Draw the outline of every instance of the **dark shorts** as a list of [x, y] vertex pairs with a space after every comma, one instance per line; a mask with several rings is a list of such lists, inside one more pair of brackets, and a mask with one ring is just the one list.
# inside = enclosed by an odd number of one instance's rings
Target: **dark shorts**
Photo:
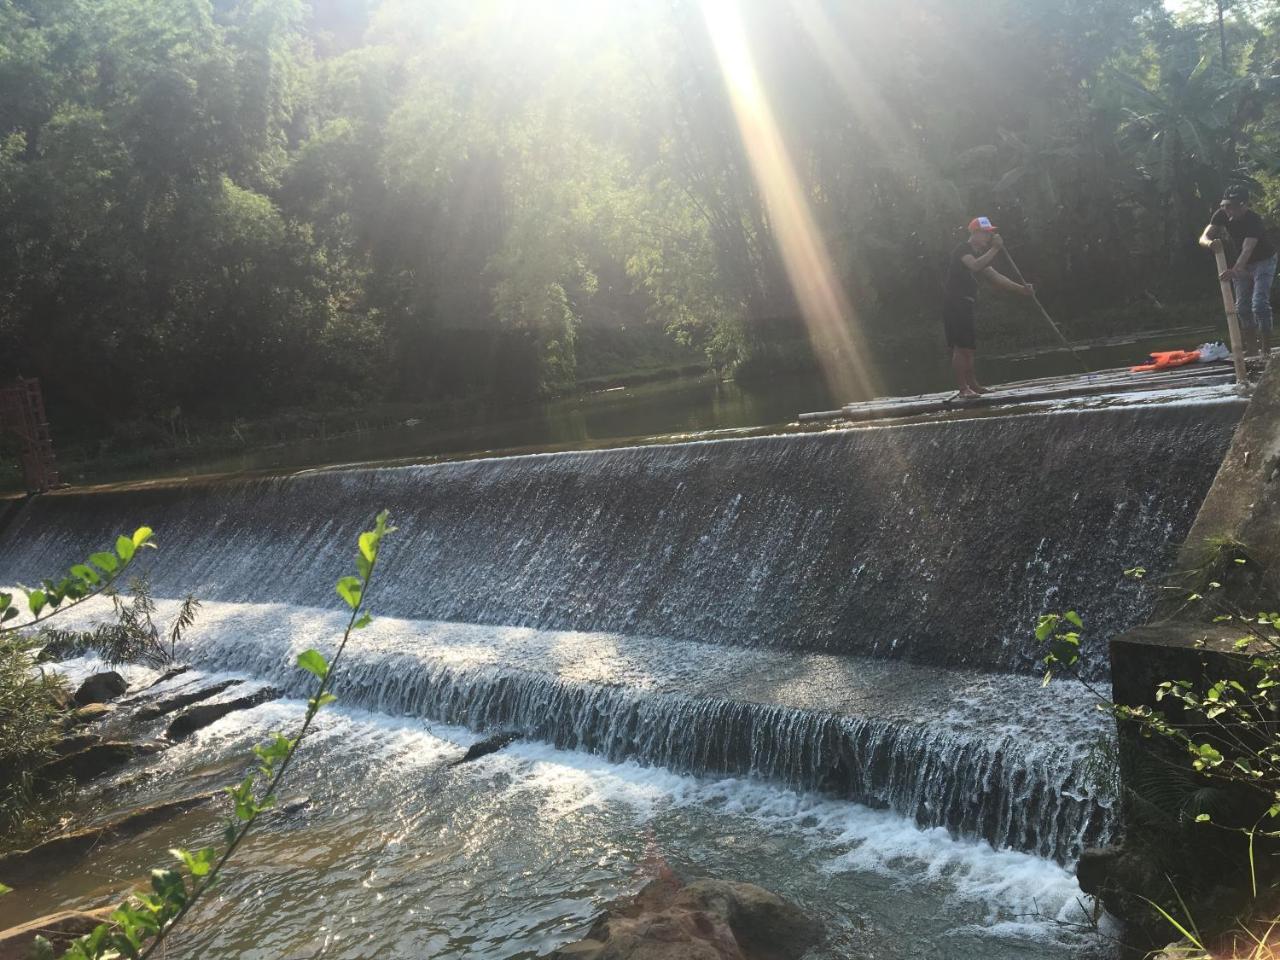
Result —
[[943, 311], [943, 319], [947, 345], [950, 348], [976, 349], [975, 302], [969, 299], [948, 297], [944, 300]]

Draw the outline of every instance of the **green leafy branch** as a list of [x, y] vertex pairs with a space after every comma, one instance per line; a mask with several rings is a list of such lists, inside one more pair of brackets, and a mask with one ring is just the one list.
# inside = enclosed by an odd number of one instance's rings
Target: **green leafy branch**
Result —
[[38, 588], [21, 587], [31, 619], [21, 623], [12, 622], [21, 616], [20, 606], [14, 602], [14, 593], [0, 591], [0, 638], [43, 624], [59, 613], [63, 613], [88, 600], [111, 589], [134, 560], [140, 550], [155, 548], [152, 529], [142, 525], [130, 537], [122, 535], [117, 537], [114, 551], [107, 550], [93, 553], [85, 562], [73, 565], [67, 575], [58, 580], [45, 579]]
[[[145, 960], [159, 949], [173, 929], [216, 882], [222, 870], [262, 815], [274, 807], [279, 786], [319, 711], [337, 699], [329, 690], [346, 646], [353, 632], [367, 627], [372, 620], [364, 605], [377, 563], [383, 538], [396, 528], [388, 526], [388, 512], [378, 513], [373, 529], [360, 534], [355, 564], [357, 575], [341, 577], [334, 588], [350, 609], [350, 618], [331, 662], [313, 648], [298, 655], [296, 664], [317, 680], [299, 731], [291, 738], [277, 732], [270, 741], [253, 747], [259, 765], [239, 784], [226, 790], [232, 802], [232, 815], [224, 834], [225, 847], [220, 852], [211, 846], [199, 850], [171, 849], [179, 867], [152, 870], [150, 892], [136, 892], [109, 917], [109, 921], [73, 943], [63, 955], [63, 960]], [[40, 948], [50, 960], [54, 954], [46, 941]]]

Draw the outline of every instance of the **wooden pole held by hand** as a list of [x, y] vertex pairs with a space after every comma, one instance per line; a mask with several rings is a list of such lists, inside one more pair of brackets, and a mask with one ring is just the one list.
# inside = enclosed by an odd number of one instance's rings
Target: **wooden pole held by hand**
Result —
[[1230, 280], [1220, 278], [1228, 268], [1224, 247], [1220, 238], [1212, 241], [1212, 248], [1215, 255], [1222, 297], [1227, 319], [1229, 336], [1237, 384], [1248, 384], [1243, 352], [1242, 338], [1238, 314], [1236, 309], [1233, 289]]

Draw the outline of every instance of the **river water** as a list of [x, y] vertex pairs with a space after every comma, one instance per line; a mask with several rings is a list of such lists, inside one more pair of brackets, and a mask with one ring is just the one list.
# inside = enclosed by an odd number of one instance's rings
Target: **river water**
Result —
[[[633, 892], [663, 863], [686, 876], [707, 875], [762, 883], [821, 917], [830, 935], [812, 960], [912, 960], [929, 955], [961, 960], [1092, 957], [1098, 942], [1080, 933], [1078, 893], [1071, 871], [1048, 860], [918, 826], [897, 814], [748, 779], [691, 776], [528, 742], [461, 766], [449, 766], [477, 736], [469, 730], [340, 706], [325, 713], [289, 779], [285, 805], [306, 798], [301, 808], [271, 817], [237, 856], [216, 894], [200, 908], [168, 954], [173, 957], [305, 958], [533, 958], [581, 934], [603, 901]], [[103, 817], [112, 809], [179, 797], [236, 779], [254, 743], [301, 722], [302, 702], [285, 699], [228, 717], [183, 743], [128, 769], [82, 799]], [[96, 906], [164, 861], [167, 846], [216, 843], [221, 821], [210, 810], [189, 814], [136, 840], [107, 845], [78, 867], [0, 900], [0, 923], [27, 918], [50, 904]], [[66, 666], [75, 677], [101, 665], [83, 660]]]
[[[803, 433], [754, 429], [833, 402], [810, 380], [750, 401], [732, 385], [697, 382], [579, 400], [579, 437], [556, 434], [567, 418], [533, 418], [553, 437], [591, 448], [622, 432], [666, 431], [663, 444], [523, 457], [503, 457], [53, 493], [18, 508], [0, 539], [0, 583], [33, 582], [143, 522], [156, 528], [161, 550], [146, 559], [163, 614], [190, 590], [206, 605], [180, 653], [207, 677], [241, 679], [228, 698], [269, 683], [301, 695], [294, 658], [305, 645], [330, 650], [339, 632], [333, 581], [350, 570], [356, 533], [384, 506], [399, 524], [375, 586], [376, 624], [353, 644], [340, 676], [338, 708], [326, 712], [289, 780], [286, 798], [308, 801], [267, 820], [171, 950], [171, 957], [532, 958], [580, 936], [605, 901], [638, 890], [663, 862], [680, 873], [762, 883], [822, 918], [831, 936], [811, 960], [1003, 960], [1097, 956], [1102, 942], [1088, 934], [1071, 865], [1082, 847], [1108, 838], [1112, 801], [1085, 769], [1106, 732], [1085, 687], [1037, 688], [1030, 631], [1038, 612], [1071, 607], [1086, 614], [1085, 674], [1105, 679], [1105, 637], [1146, 618], [1151, 600], [1119, 572], [1138, 563], [1158, 573], [1186, 533], [1244, 405], [1222, 391], [1149, 403], [1055, 407], [996, 417]], [[300, 723], [302, 701], [284, 698], [229, 717], [83, 792], [79, 822], [235, 782], [251, 762], [251, 745]], [[132, 839], [102, 845], [91, 857], [0, 899], [0, 925], [68, 906], [100, 906], [142, 881], [172, 846], [215, 842], [220, 818], [213, 806]], [[363, 454], [430, 460], [417, 426], [370, 437]], [[472, 764], [451, 763], [493, 728], [515, 729], [524, 739]], [[756, 436], [675, 444], [671, 431], [744, 428]], [[74, 680], [103, 665], [80, 660], [63, 666]], [[328, 458], [344, 444], [284, 456]], [[1130, 355], [1160, 343], [1104, 347]], [[158, 736], [164, 721], [128, 736]]]
[[[677, 440], [726, 432], [788, 428], [800, 413], [832, 409], [877, 395], [906, 395], [950, 389], [953, 384], [947, 359], [937, 350], [878, 358], [876, 386], [840, 394], [814, 373], [781, 375], [764, 382], [738, 382], [709, 376], [651, 383], [527, 404], [479, 408], [469, 413], [411, 415], [397, 425], [211, 456], [189, 453], [180, 448], [160, 454], [150, 466], [118, 469], [89, 464], [87, 478], [95, 480], [123, 480], [179, 473], [192, 475], [293, 469], [337, 463], [407, 460], [422, 461], [451, 456], [582, 448], [646, 439]], [[1214, 335], [1212, 328], [1194, 328], [1081, 344], [1077, 355], [1092, 370], [1138, 363], [1150, 351], [1192, 347]], [[983, 358], [978, 375], [989, 384], [1079, 372], [1079, 360], [1066, 350], [1054, 349]], [[67, 476], [76, 483], [86, 468], [73, 465]]]

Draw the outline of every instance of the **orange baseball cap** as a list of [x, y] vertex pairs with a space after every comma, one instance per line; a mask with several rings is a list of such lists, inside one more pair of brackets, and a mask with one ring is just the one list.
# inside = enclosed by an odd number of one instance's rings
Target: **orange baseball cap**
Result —
[[970, 221], [968, 228], [970, 233], [984, 232], [993, 233], [997, 231], [996, 226], [985, 216], [979, 216]]

